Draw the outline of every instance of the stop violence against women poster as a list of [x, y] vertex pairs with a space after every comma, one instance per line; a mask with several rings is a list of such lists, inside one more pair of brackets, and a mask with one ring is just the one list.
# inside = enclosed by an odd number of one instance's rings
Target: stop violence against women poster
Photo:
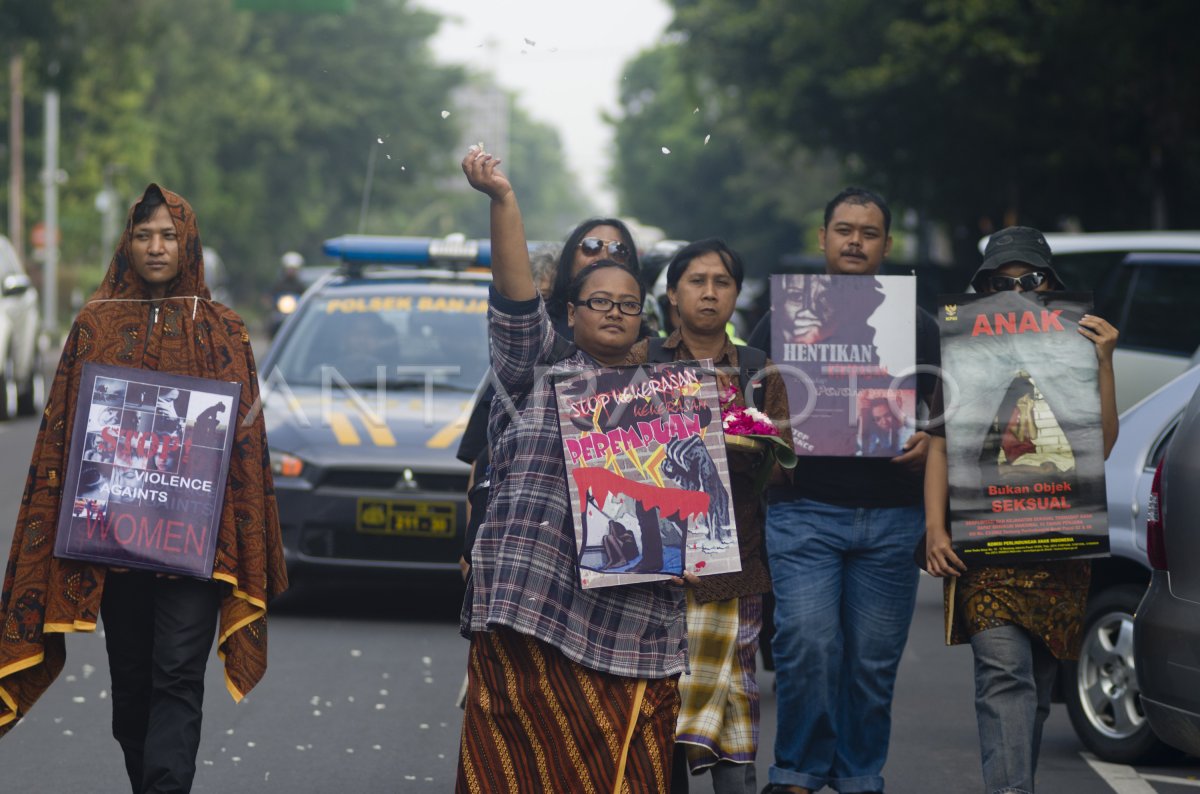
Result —
[[951, 535], [954, 549], [970, 565], [1096, 556], [1108, 553], [1104, 461], [1096, 353], [1093, 343], [1077, 332], [1079, 318], [1091, 311], [1091, 293], [1006, 291], [987, 295], [972, 294], [940, 297], [939, 304], [949, 481]]
[[581, 584], [585, 589], [657, 580], [681, 575], [685, 569], [700, 576], [741, 570], [715, 374], [709, 362], [677, 362], [636, 367], [604, 368], [556, 377], [555, 387], [577, 545]]
[[116, 366], [88, 363], [83, 366], [55, 547], [57, 557], [208, 579], [211, 575], [240, 391], [239, 384]]
[[797, 455], [851, 457], [894, 457], [902, 453], [909, 437], [913, 434], [916, 415], [915, 356], [916, 339], [916, 278], [911, 276], [883, 276], [790, 274], [771, 276], [772, 358], [786, 385], [790, 407], [793, 446]]

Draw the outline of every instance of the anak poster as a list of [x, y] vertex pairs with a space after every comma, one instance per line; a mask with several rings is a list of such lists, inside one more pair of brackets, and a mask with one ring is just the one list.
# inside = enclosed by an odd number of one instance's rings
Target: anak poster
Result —
[[1091, 309], [1091, 294], [1011, 291], [985, 295], [942, 296], [939, 307], [949, 480], [951, 534], [955, 550], [968, 565], [1102, 555], [1108, 552], [1103, 446], [1094, 344], [1077, 332], [1077, 321]]
[[740, 561], [715, 377], [711, 370], [692, 362], [599, 369], [558, 378], [556, 390], [582, 586], [588, 588], [634, 583], [681, 575], [685, 568], [699, 575], [739, 571]]
[[130, 368], [89, 363], [83, 368], [55, 547], [55, 556], [114, 566], [138, 568], [207, 579], [211, 577], [218, 528], [240, 392], [239, 384]]
[[772, 359], [785, 380], [792, 419], [793, 446], [798, 455], [852, 457], [895, 457], [913, 432], [916, 406], [915, 370], [916, 284], [912, 276], [865, 276], [794, 274], [771, 276], [772, 327], [771, 332]]

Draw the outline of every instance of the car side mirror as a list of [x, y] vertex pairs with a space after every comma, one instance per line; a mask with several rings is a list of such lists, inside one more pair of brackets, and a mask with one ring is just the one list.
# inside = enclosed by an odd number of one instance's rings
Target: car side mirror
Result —
[[0, 295], [7, 297], [20, 295], [26, 292], [32, 285], [30, 278], [24, 274], [13, 274], [5, 276], [0, 284]]

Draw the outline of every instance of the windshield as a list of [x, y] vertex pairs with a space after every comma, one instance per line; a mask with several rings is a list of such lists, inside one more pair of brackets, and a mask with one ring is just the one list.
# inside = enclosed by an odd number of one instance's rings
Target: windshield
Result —
[[426, 387], [427, 382], [435, 388], [469, 392], [476, 388], [488, 366], [486, 315], [487, 300], [481, 292], [447, 292], [442, 294], [323, 296], [308, 302], [285, 341], [278, 362], [279, 373], [291, 386], [319, 386], [324, 383], [343, 384], [358, 388], [375, 388], [382, 382], [389, 389]]

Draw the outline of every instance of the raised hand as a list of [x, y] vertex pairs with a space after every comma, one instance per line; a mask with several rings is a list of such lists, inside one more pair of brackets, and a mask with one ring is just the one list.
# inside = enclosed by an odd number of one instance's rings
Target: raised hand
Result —
[[1083, 316], [1079, 321], [1078, 328], [1079, 333], [1095, 344], [1097, 356], [1101, 363], [1111, 363], [1113, 354], [1119, 335], [1117, 329], [1100, 317], [1088, 314]]
[[512, 193], [512, 186], [508, 179], [498, 167], [502, 161], [486, 152], [479, 145], [471, 145], [462, 162], [462, 167], [470, 185], [477, 190], [487, 195], [494, 200], [500, 200]]

